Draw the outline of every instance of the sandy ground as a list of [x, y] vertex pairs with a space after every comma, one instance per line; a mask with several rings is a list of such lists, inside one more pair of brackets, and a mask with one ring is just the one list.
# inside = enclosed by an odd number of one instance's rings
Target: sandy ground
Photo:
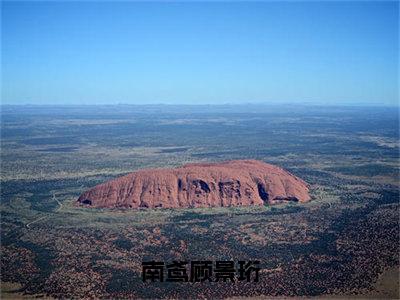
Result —
[[30, 299], [37, 299], [39, 298], [44, 300], [48, 300], [53, 299], [42, 294], [32, 295], [25, 295], [21, 292], [18, 291], [23, 287], [20, 284], [16, 283], [5, 282], [1, 282], [0, 297], [0, 299], [13, 299], [17, 300], [21, 299], [25, 300]]
[[[281, 300], [288, 299], [343, 299], [400, 299], [400, 293], [399, 268], [395, 267], [385, 270], [380, 276], [374, 286], [374, 290], [369, 292], [364, 293], [357, 295], [328, 295], [320, 297], [253, 297], [252, 299], [283, 299]], [[39, 298], [44, 300], [53, 299], [44, 295], [25, 295], [17, 290], [21, 289], [21, 285], [15, 283], [1, 282], [1, 290], [0, 299], [35, 299]], [[245, 297], [234, 297], [229, 299], [236, 300], [243, 299], [251, 299]]]

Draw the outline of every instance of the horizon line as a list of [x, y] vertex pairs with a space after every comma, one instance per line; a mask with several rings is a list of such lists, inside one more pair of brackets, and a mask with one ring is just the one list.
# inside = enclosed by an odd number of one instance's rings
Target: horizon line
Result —
[[7, 103], [0, 103], [0, 107], [10, 106], [23, 107], [23, 106], [38, 107], [75, 107], [112, 106], [192, 106], [196, 107], [203, 106], [215, 107], [228, 106], [243, 106], [247, 105], [256, 106], [286, 106], [290, 105], [297, 106], [309, 106], [330, 107], [334, 106], [357, 107], [362, 107], [366, 106], [371, 107], [394, 107], [399, 108], [400, 104], [399, 102], [395, 104], [389, 103], [354, 102], [344, 103], [319, 103], [305, 102], [301, 103], [297, 102], [285, 102], [281, 103], [271, 102], [253, 102], [233, 103], [229, 102], [225, 103], [200, 103], [196, 104], [190, 103], [143, 103], [107, 103], [89, 104], [81, 103], [83, 104], [67, 103], [59, 103], [51, 104], [47, 103], [43, 104], [33, 103], [19, 103], [15, 104]]

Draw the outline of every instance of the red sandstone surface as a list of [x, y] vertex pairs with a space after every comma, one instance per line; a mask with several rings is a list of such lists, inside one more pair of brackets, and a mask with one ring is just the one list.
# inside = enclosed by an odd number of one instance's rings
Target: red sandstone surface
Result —
[[78, 203], [89, 206], [114, 208], [118, 207], [133, 208], [155, 208], [159, 207], [168, 208], [246, 206], [254, 205], [273, 204], [285, 201], [305, 202], [310, 200], [308, 185], [302, 180], [277, 166], [254, 160], [237, 160], [218, 163], [208, 163], [188, 164], [178, 168], [170, 169], [150, 169], [140, 170], [96, 186], [82, 194], [78, 199]]

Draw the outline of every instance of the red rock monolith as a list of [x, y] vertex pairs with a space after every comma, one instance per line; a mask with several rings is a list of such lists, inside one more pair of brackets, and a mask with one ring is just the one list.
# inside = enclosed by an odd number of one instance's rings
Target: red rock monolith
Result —
[[264, 162], [253, 160], [236, 160], [218, 163], [201, 163], [189, 164], [173, 169], [146, 169], [137, 171], [96, 186], [82, 194], [78, 199], [78, 203], [86, 206], [114, 208], [159, 208], [218, 207], [273, 204], [288, 201], [305, 202], [310, 200], [308, 185], [304, 181], [281, 168]]

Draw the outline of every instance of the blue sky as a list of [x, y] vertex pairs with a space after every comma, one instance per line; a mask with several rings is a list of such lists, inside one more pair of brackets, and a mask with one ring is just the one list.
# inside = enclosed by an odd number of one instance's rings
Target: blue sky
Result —
[[139, 104], [160, 103], [214, 104], [258, 102], [268, 103], [369, 104], [397, 105], [398, 99], [398, 2], [146, 2], [6, 2], [2, 1], [2, 104], [102, 104], [125, 103]]

